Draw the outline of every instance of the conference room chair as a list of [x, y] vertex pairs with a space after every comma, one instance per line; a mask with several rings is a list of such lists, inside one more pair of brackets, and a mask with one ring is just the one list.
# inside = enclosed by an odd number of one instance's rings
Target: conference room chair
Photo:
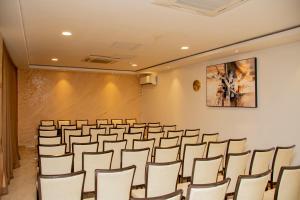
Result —
[[92, 143], [74, 143], [72, 146], [72, 150], [74, 154], [74, 172], [81, 171], [83, 169], [82, 164], [82, 153], [85, 152], [97, 152], [98, 144], [99, 143], [96, 142]]
[[40, 123], [41, 126], [51, 126], [55, 125], [54, 122], [54, 120], [41, 120]]
[[119, 141], [104, 141], [103, 143], [104, 151], [106, 151], [113, 150], [114, 152], [112, 162], [111, 168], [113, 169], [117, 169], [121, 167], [121, 150], [126, 148], [126, 145], [127, 141], [125, 140], [121, 140]]
[[116, 128], [124, 128], [125, 129], [125, 133], [129, 133], [129, 131], [130, 125], [128, 124], [118, 124], [117, 123]]
[[148, 132], [147, 137], [149, 139], [155, 139], [154, 147], [159, 147], [160, 145], [160, 139], [163, 138], [164, 134], [164, 132]]
[[142, 135], [144, 135], [140, 132], [141, 133], [124, 133], [123, 138], [125, 140], [127, 140], [126, 147], [126, 149], [133, 149], [133, 140], [140, 140], [142, 139]]
[[38, 136], [47, 137], [54, 137], [58, 135], [58, 134], [57, 130], [39, 130], [38, 132]]
[[56, 126], [54, 125], [40, 125], [38, 129], [41, 130], [56, 130]]
[[104, 128], [91, 128], [90, 131], [91, 138], [91, 142], [96, 142], [98, 138], [98, 135], [105, 135], [106, 129]]
[[41, 145], [46, 145], [57, 144], [61, 144], [61, 137], [59, 136], [55, 136], [51, 137], [53, 136], [48, 137], [48, 136], [46, 137], [38, 136], [38, 144]]
[[182, 190], [176, 190], [178, 191], [169, 194], [156, 197], [144, 198], [131, 198], [131, 200], [181, 200], [182, 198]]
[[184, 150], [185, 145], [188, 144], [196, 144], [198, 140], [198, 135], [193, 135], [189, 136], [183, 136], [181, 137], [180, 148], [180, 159], [183, 160]]
[[100, 125], [107, 124], [108, 124], [108, 119], [96, 119], [96, 124], [99, 129]]
[[112, 169], [108, 170], [102, 169], [96, 169], [95, 174], [96, 172], [96, 200], [129, 200], [130, 197], [133, 178], [135, 171], [135, 166], [131, 166], [129, 167], [118, 169]]
[[160, 147], [172, 147], [177, 145], [179, 140], [179, 137], [178, 136], [176, 137], [164, 138], [166, 137], [160, 138], [159, 148]]
[[185, 136], [195, 136], [196, 135], [200, 137], [200, 129], [186, 129], [184, 135]]
[[281, 167], [286, 166], [290, 166], [292, 163], [294, 157], [294, 153], [295, 145], [291, 145], [293, 146], [280, 147], [276, 147], [275, 152], [272, 163], [271, 183], [271, 185], [272, 189], [277, 182], [279, 174]]
[[148, 198], [155, 197], [172, 193], [176, 191], [177, 184], [177, 180], [181, 163], [180, 161], [173, 161], [175, 162], [163, 163], [147, 163], [146, 168], [146, 187], [141, 189], [133, 189], [132, 192], [132, 197], [137, 198]]
[[98, 169], [103, 169], [108, 170], [111, 168], [111, 164], [113, 155], [113, 151], [111, 149], [110, 151], [102, 152], [83, 152], [82, 155], [82, 167], [85, 172], [86, 170], [86, 175], [84, 185], [84, 196], [88, 196], [91, 194], [92, 197], [95, 196], [95, 170]]
[[148, 125], [146, 123], [134, 123], [132, 127], [141, 128], [142, 127], [144, 128]]
[[143, 137], [145, 133], [145, 127], [130, 127], [129, 132], [130, 133], [142, 133]]
[[57, 121], [58, 129], [61, 129], [63, 127], [61, 126], [67, 125], [71, 125], [71, 120], [59, 120]]
[[74, 154], [70, 153], [68, 154], [66, 154], [58, 156], [43, 155], [39, 156], [39, 174], [44, 175], [55, 175], [71, 173], [72, 172], [73, 164]]
[[178, 157], [180, 147], [178, 144], [177, 146], [167, 147], [156, 147], [154, 150], [154, 162], [157, 163], [164, 163], [176, 161]]
[[76, 125], [63, 125], [62, 124], [61, 129], [62, 142], [65, 143], [65, 130], [76, 130], [77, 129]]
[[160, 126], [160, 122], [149, 122], [148, 125], [148, 127], [155, 127]]
[[226, 195], [226, 193], [230, 180], [229, 178], [222, 181], [216, 183], [206, 184], [191, 185], [188, 187], [187, 196], [186, 200], [203, 200], [201, 199], [210, 200], [224, 200]]
[[162, 126], [148, 126], [148, 132], [161, 132], [162, 130]]
[[126, 129], [124, 128], [110, 128], [109, 130], [109, 134], [117, 134], [118, 136], [117, 135], [117, 140], [122, 140], [123, 139], [123, 135], [126, 131]]
[[130, 127], [134, 125], [133, 124], [137, 123], [137, 120], [135, 119], [125, 119], [125, 123], [128, 124], [129, 124]]
[[69, 152], [72, 152], [73, 149], [72, 148], [73, 144], [81, 144], [90, 143], [91, 141], [91, 136], [89, 135], [84, 136], [78, 135], [80, 136], [75, 135], [71, 135], [69, 138], [70, 142], [69, 140], [69, 145], [70, 149]]
[[99, 128], [105, 128], [106, 129], [105, 134], [109, 134], [109, 130], [112, 128], [114, 128], [114, 125], [112, 124], [100, 124]]
[[104, 141], [117, 141], [117, 136], [119, 135], [115, 134], [111, 134], [109, 135], [103, 134], [105, 135], [99, 134], [97, 136], [97, 140], [99, 144], [98, 148], [98, 152], [100, 152], [104, 151], [103, 144]]
[[123, 124], [123, 120], [121, 119], [111, 119], [111, 124], [113, 124], [115, 128], [117, 125], [118, 124]]
[[136, 168], [134, 175], [132, 186], [135, 187], [145, 186], [145, 174], [146, 164], [148, 160], [148, 156], [150, 152], [150, 150], [149, 148], [145, 148], [143, 149], [139, 149], [131, 150], [125, 149], [121, 150], [121, 168], [129, 167], [130, 166], [134, 165]]
[[266, 172], [254, 175], [240, 175], [238, 178], [236, 188], [234, 195], [233, 200], [262, 200], [264, 195], [264, 194], [268, 181], [271, 172], [270, 170], [266, 171]]
[[82, 130], [78, 129], [65, 129], [64, 132], [64, 138], [63, 136], [64, 140], [63, 143], [66, 143], [67, 147], [67, 152], [70, 152], [71, 147], [70, 144], [70, 136], [81, 136], [82, 134]]
[[140, 149], [149, 148], [148, 162], [151, 162], [152, 160], [152, 155], [154, 155], [154, 147], [155, 139], [153, 138], [154, 139], [140, 140], [135, 140], [134, 138], [133, 143], [133, 149]]
[[44, 155], [48, 155], [57, 156], [64, 155], [66, 152], [66, 144], [60, 144], [56, 145], [38, 145], [38, 154], [39, 156]]
[[281, 167], [278, 177], [278, 184], [276, 184], [275, 188], [271, 190], [266, 191], [264, 194], [264, 200], [299, 200], [300, 198], [300, 190], [299, 192], [300, 184], [300, 166], [287, 166], [285, 167]]
[[182, 135], [183, 137], [184, 131], [185, 130], [171, 130], [173, 131], [168, 131], [167, 134], [168, 139], [169, 138], [178, 137], [177, 145], [180, 145], [181, 139]]
[[168, 131], [175, 131], [176, 129], [176, 125], [164, 125], [163, 128], [164, 133], [165, 133], [164, 137], [168, 137], [167, 136]]
[[255, 150], [254, 149], [252, 156], [250, 164], [249, 174], [251, 175], [260, 174], [265, 172], [269, 170], [272, 167], [270, 167], [274, 152], [274, 149], [276, 148], [269, 148], [271, 149]]
[[229, 139], [228, 141], [228, 145], [227, 152], [226, 154], [238, 153], [242, 153], [246, 151], [246, 148], [247, 138], [242, 138], [240, 139]]
[[76, 120], [75, 122], [77, 129], [82, 129], [82, 125], [88, 125], [88, 120]]
[[209, 142], [217, 142], [219, 137], [219, 133], [206, 133], [202, 135], [201, 143], [202, 141], [202, 143], [204, 142], [208, 143]]
[[95, 128], [93, 129], [97, 128], [97, 125], [96, 124], [90, 125], [84, 125], [83, 123], [82, 128], [82, 135], [90, 135], [90, 129]]
[[226, 153], [228, 145], [228, 140], [223, 140], [225, 141], [213, 142], [208, 142], [207, 148], [207, 152], [206, 156], [207, 158], [214, 157], [221, 155], [223, 156], [223, 160], [222, 165], [220, 168], [220, 171], [222, 171], [224, 167], [225, 169]]
[[38, 178], [38, 192], [39, 200], [82, 200], [83, 194], [83, 185], [85, 177], [85, 171], [82, 171], [78, 172], [60, 175], [39, 175]]

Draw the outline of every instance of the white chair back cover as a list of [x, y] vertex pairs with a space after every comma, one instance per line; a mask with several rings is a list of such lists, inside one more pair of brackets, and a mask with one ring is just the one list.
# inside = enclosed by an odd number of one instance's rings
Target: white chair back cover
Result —
[[98, 135], [105, 135], [106, 129], [104, 128], [91, 128], [90, 131], [91, 138], [91, 142], [96, 142], [98, 139]]
[[98, 152], [102, 152], [104, 149], [104, 144], [103, 146], [104, 141], [117, 141], [117, 134], [103, 135], [98, 134], [98, 138], [97, 140], [99, 144], [98, 148]]
[[113, 150], [114, 152], [112, 162], [111, 168], [113, 169], [117, 169], [121, 167], [121, 150], [126, 148], [126, 144], [127, 142], [126, 140], [122, 140], [120, 141], [105, 141], [103, 142], [104, 150], [105, 151]]
[[64, 155], [66, 152], [66, 144], [61, 144], [57, 145], [38, 145], [38, 152], [39, 156], [42, 155], [48, 155], [57, 156]]
[[125, 133], [124, 136], [124, 140], [127, 140], [126, 149], [133, 149], [133, 140], [141, 140], [142, 138], [142, 133]]
[[73, 164], [73, 154], [64, 154], [66, 155], [56, 156], [40, 156], [39, 159], [39, 163], [40, 174], [43, 175], [55, 175], [71, 173]]
[[61, 138], [60, 136], [46, 137], [39, 136], [38, 139], [38, 144], [41, 145], [56, 145], [61, 144]]
[[160, 138], [160, 144], [159, 146], [163, 148], [164, 147], [169, 147], [176, 146], [178, 143], [179, 139], [178, 135], [177, 137], [164, 138]]
[[95, 125], [82, 125], [82, 135], [90, 135], [90, 129], [95, 128], [97, 128], [97, 125], [93, 124]]
[[179, 154], [179, 150], [180, 146], [175, 146], [171, 147], [156, 147], [155, 149], [155, 153], [154, 162], [157, 163], [163, 163], [172, 162], [177, 160]]
[[82, 169], [82, 153], [85, 152], [97, 152], [98, 144], [97, 142], [93, 143], [87, 143], [83, 144], [75, 143], [73, 144], [74, 162], [74, 172], [81, 171]]
[[153, 138], [154, 139], [142, 140], [133, 140], [133, 149], [140, 149], [149, 148], [150, 150], [150, 152], [148, 156], [148, 162], [151, 162], [151, 160], [153, 153], [155, 139]]

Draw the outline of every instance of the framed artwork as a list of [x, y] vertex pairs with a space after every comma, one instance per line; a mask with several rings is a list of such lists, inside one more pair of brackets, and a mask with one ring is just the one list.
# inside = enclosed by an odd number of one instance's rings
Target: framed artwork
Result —
[[207, 106], [212, 107], [234, 107], [257, 108], [257, 85], [256, 58], [249, 58], [245, 59], [236, 61], [208, 66], [206, 70], [206, 100]]

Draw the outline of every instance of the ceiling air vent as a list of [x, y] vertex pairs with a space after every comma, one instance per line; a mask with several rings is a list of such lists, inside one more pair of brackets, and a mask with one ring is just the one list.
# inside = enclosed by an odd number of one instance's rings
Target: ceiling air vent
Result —
[[94, 63], [105, 64], [112, 64], [119, 61], [121, 59], [117, 57], [99, 56], [101, 55], [89, 55], [88, 57], [83, 60], [86, 62]]
[[247, 1], [249, 0], [152, 0], [154, 4], [155, 4], [171, 8], [183, 10], [199, 14], [210, 16], [215, 16], [222, 13]]

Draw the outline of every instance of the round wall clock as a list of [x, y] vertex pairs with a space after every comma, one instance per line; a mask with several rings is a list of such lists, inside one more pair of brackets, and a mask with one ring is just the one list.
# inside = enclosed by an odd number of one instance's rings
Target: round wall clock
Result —
[[200, 90], [201, 86], [201, 84], [199, 80], [195, 80], [193, 83], [193, 90], [196, 92]]

